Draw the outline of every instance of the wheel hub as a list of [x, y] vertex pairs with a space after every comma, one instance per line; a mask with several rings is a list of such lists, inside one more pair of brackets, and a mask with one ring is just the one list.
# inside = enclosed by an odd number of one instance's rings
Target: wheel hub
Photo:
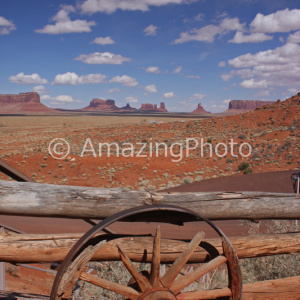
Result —
[[154, 288], [142, 294], [138, 299], [139, 300], [177, 300], [176, 296], [168, 289], [166, 288]]

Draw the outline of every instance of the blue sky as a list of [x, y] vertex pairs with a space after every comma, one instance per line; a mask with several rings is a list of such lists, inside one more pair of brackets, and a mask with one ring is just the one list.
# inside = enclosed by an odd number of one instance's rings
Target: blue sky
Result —
[[286, 98], [300, 91], [300, 0], [279, 1], [261, 0], [85, 0], [76, 1], [0, 0], [0, 93], [5, 94], [34, 91], [39, 92], [43, 103], [50, 107], [71, 108], [81, 108], [88, 105], [93, 98], [114, 99], [119, 107], [129, 104], [138, 109], [142, 103], [156, 103], [165, 102], [168, 111], [191, 112], [200, 101], [205, 109], [212, 112], [224, 111], [227, 107], [230, 99], [276, 100]]

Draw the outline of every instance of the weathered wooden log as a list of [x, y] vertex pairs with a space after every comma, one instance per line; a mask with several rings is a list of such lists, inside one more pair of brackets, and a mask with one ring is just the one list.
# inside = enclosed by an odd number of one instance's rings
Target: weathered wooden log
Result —
[[[243, 285], [242, 300], [275, 300], [282, 299], [295, 300], [299, 300], [300, 276], [295, 276], [297, 277], [292, 277], [283, 279], [271, 280], [259, 282]], [[231, 296], [231, 292], [229, 288], [223, 288], [210, 291], [200, 291], [195, 293], [191, 293], [189, 298], [187, 292], [184, 298], [185, 300], [208, 299], [217, 299], [217, 297], [227, 297]], [[182, 299], [179, 294], [178, 299]]]
[[300, 276], [295, 276], [295, 277], [273, 280], [264, 281], [250, 284], [243, 285], [243, 300], [253, 300], [251, 299], [257, 300], [261, 299], [268, 300], [276, 300], [281, 299], [296, 300], [300, 300]]
[[10, 215], [51, 217], [104, 219], [114, 214], [133, 207], [148, 204], [166, 204], [175, 205], [187, 208], [209, 219], [214, 220], [245, 219], [253, 220], [258, 219], [296, 219], [300, 218], [300, 199], [294, 194], [283, 194], [259, 192], [228, 192], [194, 193], [156, 193], [151, 195], [147, 192], [137, 191], [130, 191], [119, 188], [115, 189], [109, 189], [85, 187], [51, 185], [46, 184], [0, 181], [0, 214]]
[[[81, 236], [81, 234], [61, 234], [51, 235], [29, 234], [11, 234], [7, 233], [0, 235], [0, 261], [15, 263], [61, 262], [74, 244]], [[236, 251], [239, 258], [246, 258], [271, 255], [300, 252], [300, 233], [292, 233], [288, 234], [280, 234], [229, 238]], [[122, 247], [131, 260], [136, 261], [152, 261], [153, 237], [145, 236], [147, 237], [124, 237], [110, 241], [97, 252], [93, 259], [101, 261], [112, 260], [120, 260], [116, 242]], [[183, 241], [167, 239], [162, 239], [161, 246], [161, 262], [173, 262], [186, 247], [187, 242]], [[213, 248], [209, 244], [213, 246], [222, 254], [221, 239], [208, 239], [203, 241], [191, 257], [191, 262], [204, 262], [209, 253], [205, 249], [210, 250]]]

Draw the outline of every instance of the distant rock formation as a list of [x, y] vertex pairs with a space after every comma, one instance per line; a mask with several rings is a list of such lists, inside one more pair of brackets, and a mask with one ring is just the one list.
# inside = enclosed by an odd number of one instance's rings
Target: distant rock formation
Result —
[[157, 104], [153, 104], [147, 103], [142, 104], [140, 109], [139, 109], [140, 111], [157, 112], [167, 112], [167, 109], [165, 108], [165, 104], [166, 103], [162, 102], [161, 101], [159, 109], [158, 107], [157, 109]]
[[254, 110], [259, 107], [266, 105], [270, 105], [275, 103], [275, 101], [270, 101], [252, 100], [231, 100], [229, 103], [229, 108], [224, 112], [237, 113], [245, 112], [249, 111]]
[[160, 103], [160, 108], [158, 108], [158, 111], [164, 112], [168, 112], [166, 108], [165, 107], [165, 103], [163, 102]]
[[80, 110], [89, 110], [106, 111], [114, 111], [120, 109], [115, 105], [115, 101], [113, 100], [93, 99], [90, 103], [90, 105]]
[[143, 103], [140, 108], [139, 110], [141, 110], [154, 111], [154, 105], [149, 103]]
[[0, 113], [20, 113], [25, 112], [23, 113], [32, 112], [47, 112], [54, 111], [54, 110], [46, 106], [40, 102], [40, 95], [36, 92], [27, 92], [29, 93], [9, 94], [0, 94], [0, 104], [1, 106]]
[[117, 110], [119, 112], [135, 112], [139, 111], [137, 109], [130, 106], [128, 102], [126, 105], [127, 106], [122, 107]]
[[24, 103], [28, 102], [35, 103], [40, 103], [40, 97], [38, 93], [36, 92], [27, 92], [29, 93], [10, 94], [1, 94], [0, 97], [0, 103], [11, 103], [9, 104], [16, 103]]
[[206, 114], [211, 112], [207, 112], [202, 106], [200, 102], [197, 107], [197, 109], [196, 109], [190, 113], [194, 114]]

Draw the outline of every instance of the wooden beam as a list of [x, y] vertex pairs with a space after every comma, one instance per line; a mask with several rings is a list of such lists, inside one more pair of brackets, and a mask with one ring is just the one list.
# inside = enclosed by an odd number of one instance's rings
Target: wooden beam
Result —
[[273, 280], [264, 281], [250, 284], [243, 285], [243, 300], [261, 299], [268, 300], [275, 300], [282, 299], [295, 300], [299, 300], [300, 296], [300, 276], [295, 276], [295, 277]]
[[124, 210], [138, 206], [148, 204], [166, 204], [187, 207], [191, 210], [211, 220], [247, 219], [251, 220], [264, 219], [300, 219], [300, 202], [296, 194], [285, 194], [258, 192], [230, 192], [192, 193], [156, 193], [151, 195], [147, 192], [137, 191], [130, 191], [119, 188], [105, 189], [99, 188], [52, 185], [48, 184], [28, 183], [0, 181], [0, 214], [11, 215], [49, 217], [80, 218], [104, 219]]
[[[275, 300], [282, 299], [295, 300], [299, 300], [300, 276], [295, 276], [297, 277], [292, 277], [283, 279], [271, 280], [259, 282], [243, 285], [242, 300]], [[231, 292], [229, 288], [222, 288], [220, 289], [203, 291], [193, 292], [187, 292], [181, 295], [177, 295], [178, 299], [192, 300], [205, 299], [221, 299], [218, 297], [225, 297], [227, 298], [231, 296]]]
[[[7, 233], [0, 236], [0, 261], [15, 263], [36, 263], [43, 262], [47, 263], [54, 262], [61, 262], [72, 247], [81, 236], [81, 234], [58, 234], [54, 235], [26, 234], [13, 234]], [[239, 258], [246, 258], [271, 255], [300, 252], [300, 233], [295, 233], [291, 234], [280, 234], [229, 238]], [[151, 262], [153, 250], [153, 237], [123, 237], [109, 242], [98, 251], [92, 259], [101, 261], [110, 260], [120, 260], [117, 244], [121, 246], [131, 260], [139, 262], [144, 261]], [[161, 261], [167, 263], [174, 262], [181, 252], [187, 247], [188, 241], [183, 241], [167, 239], [161, 239]], [[222, 245], [220, 239], [208, 239], [203, 241], [190, 258], [190, 262], [203, 262], [207, 257], [208, 253], [205, 249], [209, 250], [212, 244], [222, 255]]]

